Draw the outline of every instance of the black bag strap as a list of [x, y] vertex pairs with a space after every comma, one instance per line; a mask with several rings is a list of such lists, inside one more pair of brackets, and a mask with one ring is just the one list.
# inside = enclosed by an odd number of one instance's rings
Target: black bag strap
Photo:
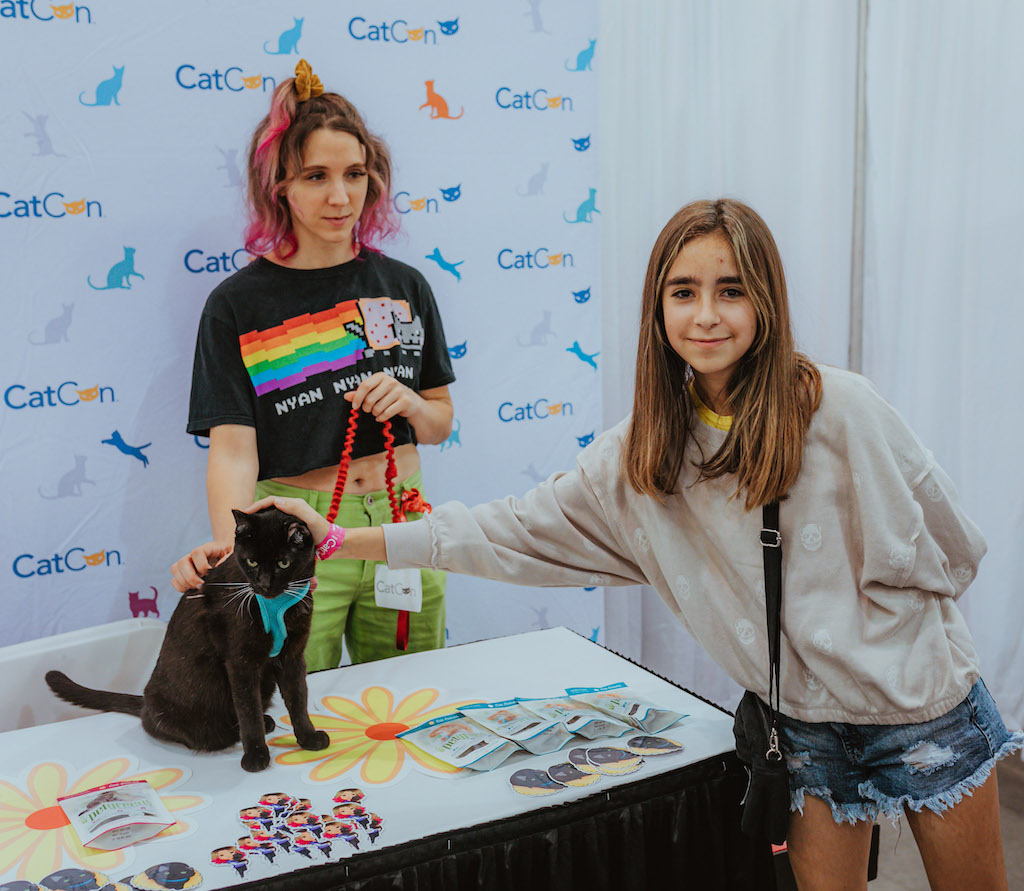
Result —
[[768, 760], [781, 760], [782, 756], [778, 740], [777, 717], [780, 700], [781, 597], [782, 593], [782, 538], [779, 528], [779, 501], [774, 501], [763, 506], [763, 527], [760, 534], [760, 540], [762, 545], [766, 599], [766, 614], [770, 668], [768, 704], [771, 718], [771, 726], [769, 736], [769, 748], [765, 755]]

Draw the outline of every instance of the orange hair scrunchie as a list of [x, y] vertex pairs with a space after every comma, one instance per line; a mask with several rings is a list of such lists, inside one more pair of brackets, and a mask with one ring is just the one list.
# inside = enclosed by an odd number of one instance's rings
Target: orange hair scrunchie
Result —
[[300, 59], [295, 69], [295, 80], [294, 85], [297, 96], [297, 101], [301, 103], [312, 97], [323, 95], [324, 88], [318, 76], [313, 73], [311, 66], [305, 59]]

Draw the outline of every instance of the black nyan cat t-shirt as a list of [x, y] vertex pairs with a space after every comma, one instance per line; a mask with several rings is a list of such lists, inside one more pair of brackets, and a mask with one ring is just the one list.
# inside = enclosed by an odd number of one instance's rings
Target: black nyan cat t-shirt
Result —
[[[260, 257], [218, 285], [208, 299], [199, 324], [187, 432], [205, 437], [213, 426], [236, 424], [256, 427], [259, 458], [259, 479], [292, 476], [339, 462], [350, 408], [343, 395], [376, 371], [385, 371], [416, 392], [446, 385], [454, 379], [441, 321], [431, 290], [422, 275], [410, 266], [377, 253], [369, 252], [340, 266], [318, 269], [288, 269]], [[361, 413], [352, 458], [383, 452], [382, 426], [367, 413]], [[408, 420], [396, 416], [391, 422], [396, 445], [416, 442]]]

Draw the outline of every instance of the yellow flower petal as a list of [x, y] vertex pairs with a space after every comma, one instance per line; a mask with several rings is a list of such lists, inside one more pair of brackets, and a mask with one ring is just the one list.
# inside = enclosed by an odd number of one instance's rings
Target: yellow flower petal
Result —
[[143, 772], [130, 777], [125, 777], [124, 780], [145, 780], [155, 789], [159, 790], [171, 785], [183, 777], [183, 770], [174, 768], [165, 768]]
[[131, 767], [128, 758], [115, 758], [96, 766], [84, 774], [69, 791], [73, 793], [103, 785], [122, 779], [124, 774]]
[[[394, 710], [394, 720], [403, 723], [410, 723], [406, 719], [411, 718], [432, 704], [439, 697], [439, 692], [434, 689], [422, 689], [406, 696]], [[418, 719], [415, 723], [421, 723]]]
[[9, 812], [22, 813], [32, 812], [38, 808], [38, 803], [27, 795], [23, 790], [5, 781], [0, 781], [0, 820], [4, 819]]
[[323, 706], [328, 710], [350, 721], [366, 726], [379, 722], [378, 718], [371, 714], [368, 714], [362, 706], [344, 697], [328, 696], [322, 700]]
[[34, 880], [47, 875], [60, 867], [62, 859], [59, 841], [61, 833], [55, 831], [40, 833], [38, 842], [32, 844], [23, 857], [18, 869], [18, 878]]
[[351, 746], [347, 751], [336, 754], [315, 767], [310, 774], [310, 779], [316, 782], [330, 780], [342, 775], [351, 769], [366, 755], [373, 752], [378, 743], [367, 738], [361, 743]]
[[267, 742], [268, 746], [272, 746], [294, 748], [298, 746], [298, 744], [294, 734], [289, 734], [275, 737], [268, 739]]
[[381, 742], [373, 753], [366, 760], [361, 770], [361, 777], [365, 782], [377, 784], [389, 782], [397, 776], [404, 760], [404, 748], [395, 740], [386, 740]]
[[10, 838], [5, 838], [0, 846], [0, 875], [6, 874], [31, 846], [38, 842], [40, 835], [37, 831], [28, 829], [23, 826], [22, 832]]
[[63, 767], [51, 762], [47, 762], [34, 767], [28, 776], [27, 785], [42, 806], [48, 806], [55, 805], [57, 797], [64, 795], [67, 788], [67, 774]]
[[63, 837], [63, 841], [69, 855], [74, 861], [85, 868], [104, 873], [117, 867], [125, 861], [124, 850], [104, 851], [94, 848], [87, 848], [83, 847], [72, 829], [68, 828], [60, 832]]
[[386, 722], [391, 720], [394, 701], [393, 693], [386, 688], [375, 686], [364, 690], [362, 697], [362, 702], [368, 713], [375, 718], [374, 723]]
[[173, 813], [198, 807], [205, 802], [201, 796], [190, 795], [171, 795], [167, 796], [160, 796], [168, 810]]

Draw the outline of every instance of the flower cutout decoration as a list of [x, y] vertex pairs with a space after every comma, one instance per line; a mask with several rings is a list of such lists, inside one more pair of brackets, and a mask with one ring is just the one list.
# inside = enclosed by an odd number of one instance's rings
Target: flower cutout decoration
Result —
[[[458, 770], [397, 737], [398, 733], [437, 717], [456, 711], [462, 706], [480, 700], [469, 700], [433, 707], [440, 693], [434, 689], [422, 689], [409, 694], [395, 706], [393, 693], [384, 687], [374, 686], [364, 690], [360, 703], [340, 696], [325, 696], [321, 703], [330, 714], [310, 715], [315, 727], [328, 733], [332, 743], [320, 752], [300, 749], [293, 733], [268, 740], [269, 745], [290, 748], [274, 760], [281, 765], [303, 765], [316, 763], [309, 775], [311, 780], [318, 782], [333, 780], [360, 765], [360, 777], [364, 783], [385, 784], [398, 776], [403, 767], [406, 755], [423, 768], [441, 774], [453, 774]], [[286, 716], [282, 722], [291, 723]]]
[[[131, 765], [128, 758], [116, 758], [97, 765], [71, 783], [64, 766], [51, 762], [40, 763], [33, 767], [26, 778], [24, 789], [5, 781], [0, 781], [0, 876], [4, 876], [17, 865], [16, 878], [33, 881], [65, 866], [67, 857], [83, 868], [105, 873], [120, 866], [126, 860], [124, 850], [106, 851], [83, 848], [58, 803], [56, 798], [77, 793], [116, 781], [147, 780], [157, 792], [171, 786], [183, 777], [181, 769], [156, 769], [125, 776]], [[160, 795], [170, 813], [192, 810], [204, 802], [203, 797], [192, 795]], [[189, 827], [180, 820], [155, 837], [159, 838], [182, 833]]]

